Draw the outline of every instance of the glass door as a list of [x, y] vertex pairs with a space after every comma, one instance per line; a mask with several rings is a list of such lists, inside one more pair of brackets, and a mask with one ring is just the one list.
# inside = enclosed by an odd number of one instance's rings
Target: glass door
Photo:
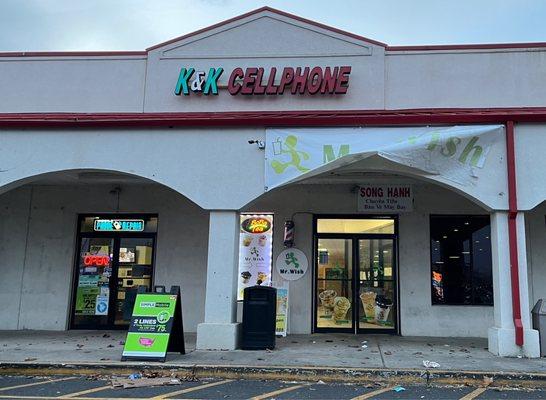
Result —
[[119, 238], [119, 252], [117, 274], [116, 301], [114, 323], [116, 325], [129, 325], [137, 291], [139, 286], [146, 286], [148, 290], [151, 289], [152, 267], [154, 242], [154, 238]]
[[396, 294], [395, 241], [391, 238], [378, 238], [376, 239], [358, 239], [358, 272], [356, 293], [358, 293], [358, 307], [356, 307], [358, 324], [358, 331], [380, 330], [396, 332], [397, 311]]
[[353, 296], [353, 239], [337, 238], [319, 238], [317, 259], [316, 302], [315, 318], [317, 331], [341, 331], [354, 332], [354, 327], [352, 314]]
[[71, 328], [80, 329], [123, 329], [129, 325], [137, 291], [140, 286], [145, 286], [148, 290], [152, 289], [154, 266], [154, 253], [158, 219], [157, 215], [111, 214], [100, 214], [96, 215], [79, 215], [79, 231], [77, 243], [72, 309]]
[[80, 246], [77, 264], [77, 270], [73, 326], [78, 328], [93, 327], [107, 327], [109, 323], [108, 311], [111, 303], [110, 295], [114, 282], [112, 275], [114, 255], [114, 238], [82, 237], [80, 242]]
[[397, 237], [396, 218], [392, 216], [346, 216], [316, 216], [314, 229], [315, 243], [314, 332], [343, 332], [360, 333], [364, 332], [383, 333], [398, 333], [398, 324], [397, 250]]

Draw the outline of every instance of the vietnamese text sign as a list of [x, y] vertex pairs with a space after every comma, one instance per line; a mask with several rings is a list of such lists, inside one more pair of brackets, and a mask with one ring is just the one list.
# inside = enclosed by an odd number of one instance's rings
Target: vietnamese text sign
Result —
[[408, 212], [413, 211], [413, 193], [411, 185], [364, 185], [359, 187], [357, 193], [357, 211], [367, 213], [389, 213]]
[[240, 217], [240, 234], [239, 257], [238, 300], [242, 300], [243, 296], [244, 288], [256, 285], [262, 285], [266, 286], [270, 284], [271, 280], [272, 252], [273, 226], [273, 215], [267, 214], [252, 215], [242, 214]]
[[138, 293], [136, 298], [128, 334], [122, 356], [127, 357], [150, 359], [165, 359], [177, 303], [178, 296], [174, 294]]

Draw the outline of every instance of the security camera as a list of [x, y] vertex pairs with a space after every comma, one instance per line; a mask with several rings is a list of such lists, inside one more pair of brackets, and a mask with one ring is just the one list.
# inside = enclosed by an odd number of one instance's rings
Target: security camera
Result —
[[265, 141], [253, 139], [252, 140], [248, 140], [248, 144], [257, 144], [258, 148], [258, 149], [263, 150], [265, 149]]

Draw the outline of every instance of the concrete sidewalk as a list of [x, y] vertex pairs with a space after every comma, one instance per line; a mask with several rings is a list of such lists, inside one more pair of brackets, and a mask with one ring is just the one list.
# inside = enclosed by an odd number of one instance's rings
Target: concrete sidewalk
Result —
[[[164, 366], [169, 367], [202, 365], [227, 367], [234, 366], [267, 367], [272, 366], [333, 368], [337, 367], [400, 370], [424, 370], [423, 360], [436, 361], [444, 371], [469, 371], [521, 373], [546, 373], [546, 359], [502, 358], [496, 357], [487, 351], [487, 340], [475, 338], [419, 338], [382, 335], [318, 334], [312, 335], [290, 335], [285, 338], [278, 338], [276, 350], [270, 351], [205, 351], [195, 350], [195, 334], [185, 334], [187, 355], [170, 353]], [[15, 364], [99, 364], [105, 366], [128, 365], [120, 361], [126, 332], [120, 331], [68, 331], [60, 332], [38, 331], [0, 331], [0, 363], [4, 365]]]

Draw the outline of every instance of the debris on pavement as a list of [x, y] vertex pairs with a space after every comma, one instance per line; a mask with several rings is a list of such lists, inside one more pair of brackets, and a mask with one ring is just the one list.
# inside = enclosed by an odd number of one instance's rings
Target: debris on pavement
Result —
[[24, 361], [33, 361], [37, 360], [37, 358], [29, 357], [30, 358], [25, 358]]
[[139, 373], [135, 373], [128, 376], [130, 377], [127, 377], [131, 380], [141, 379], [142, 377], [143, 376]]
[[181, 383], [180, 379], [177, 378], [167, 377], [145, 378], [133, 379], [121, 378], [112, 378], [111, 383], [114, 388], [120, 388], [126, 389], [142, 387], [162, 386], [171, 385], [180, 385]]
[[324, 381], [320, 380], [316, 383], [319, 384], [323, 385], [326, 383]]
[[483, 386], [486, 387], [490, 386], [493, 382], [493, 378], [492, 377], [484, 376], [483, 381]]
[[401, 392], [407, 390], [403, 387], [401, 386], [397, 386], [392, 389], [392, 390], [398, 393], [399, 392]]
[[360, 347], [364, 348], [368, 348], [369, 347], [365, 344]]
[[423, 360], [423, 366], [427, 368], [439, 368], [440, 366], [440, 364], [436, 362], [427, 360]]

